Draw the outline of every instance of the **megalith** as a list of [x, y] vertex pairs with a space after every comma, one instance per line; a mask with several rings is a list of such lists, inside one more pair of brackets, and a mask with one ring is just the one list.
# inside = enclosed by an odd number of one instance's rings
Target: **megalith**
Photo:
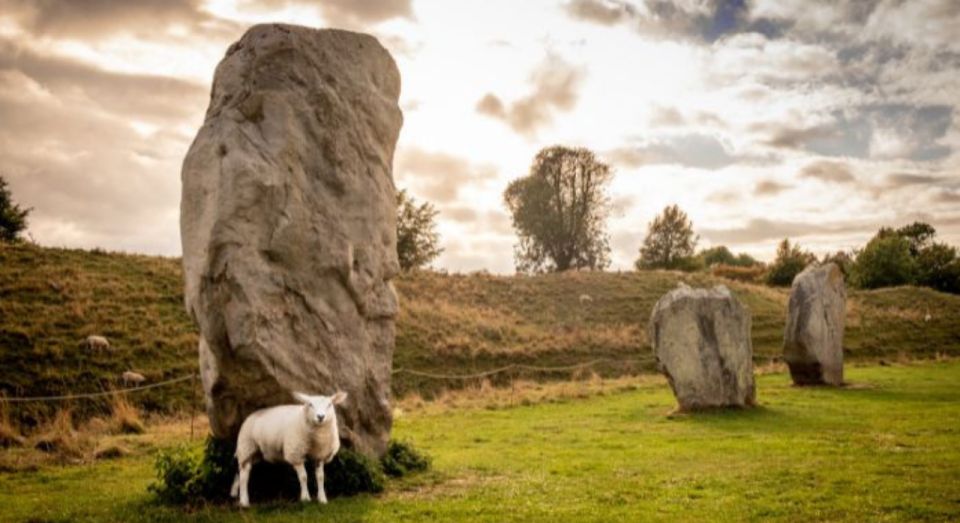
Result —
[[752, 356], [751, 327], [751, 315], [725, 286], [717, 286], [711, 289], [692, 288], [683, 284], [661, 297], [652, 310], [649, 331], [658, 368], [666, 377], [682, 411], [692, 411], [720, 407], [747, 407], [755, 404], [755, 391]]
[[818, 266], [813, 264], [796, 276], [793, 282], [788, 304], [783, 353], [794, 383], [798, 385], [843, 385], [843, 342], [846, 307], [846, 296], [843, 273], [834, 262]]
[[391, 164], [403, 116], [398, 106], [400, 75], [392, 56], [372, 36], [340, 30], [322, 30], [290, 25], [255, 25], [229, 48], [216, 70], [206, 117], [184, 160], [182, 172], [181, 230], [186, 308], [198, 325], [201, 376], [212, 430], [216, 437], [234, 438], [244, 418], [257, 408], [293, 402], [292, 391], [329, 394], [342, 389], [350, 396], [339, 414], [342, 438], [355, 449], [373, 456], [384, 453], [391, 429], [390, 382], [398, 302], [390, 280], [400, 271], [396, 254], [395, 195]]

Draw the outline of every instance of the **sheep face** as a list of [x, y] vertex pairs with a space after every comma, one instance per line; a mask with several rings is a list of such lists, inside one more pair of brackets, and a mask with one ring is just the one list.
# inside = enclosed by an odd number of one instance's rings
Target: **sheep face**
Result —
[[311, 395], [295, 392], [293, 395], [299, 402], [304, 404], [304, 414], [308, 424], [318, 426], [330, 423], [336, 420], [336, 415], [334, 406], [343, 403], [348, 395], [345, 392], [339, 391], [331, 396]]

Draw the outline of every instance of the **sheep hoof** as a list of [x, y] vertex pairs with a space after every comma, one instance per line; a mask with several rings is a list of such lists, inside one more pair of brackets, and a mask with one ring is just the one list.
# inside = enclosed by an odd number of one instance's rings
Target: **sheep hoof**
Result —
[[318, 497], [317, 500], [319, 504], [327, 504], [328, 502], [326, 497], [324, 496], [320, 496], [322, 497]]

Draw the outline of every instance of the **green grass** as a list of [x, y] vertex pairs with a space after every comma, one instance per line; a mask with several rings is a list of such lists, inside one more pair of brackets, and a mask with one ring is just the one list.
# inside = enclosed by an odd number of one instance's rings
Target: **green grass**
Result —
[[[718, 280], [708, 275], [653, 271], [649, 272], [568, 273], [536, 276], [452, 275], [427, 272], [404, 275], [395, 282], [401, 299], [394, 366], [448, 374], [466, 373], [516, 363], [558, 367], [600, 358], [635, 362], [601, 364], [594, 369], [603, 377], [651, 371], [653, 363], [645, 332], [652, 305], [682, 279], [693, 285], [728, 284], [753, 313], [753, 339], [756, 362], [763, 363], [780, 355], [788, 290]], [[192, 373], [196, 368], [196, 332], [183, 307], [181, 268], [179, 259], [20, 245], [0, 245], [0, 391], [10, 396], [51, 395], [102, 390], [120, 386], [119, 375], [127, 369], [142, 372], [151, 382]], [[903, 287], [876, 291], [850, 291], [845, 348], [848, 361], [931, 357], [937, 353], [960, 354], [960, 297], [921, 288]], [[174, 411], [199, 402], [189, 383], [137, 394], [139, 408]], [[462, 382], [433, 380], [406, 374], [396, 374], [393, 386], [398, 395], [416, 391], [428, 397], [439, 390], [459, 386]], [[114, 346], [107, 352], [91, 352], [78, 345], [89, 334], [105, 334]], [[102, 402], [71, 403], [80, 417], [105, 408]], [[533, 374], [498, 376], [502, 382], [516, 377], [568, 379], [571, 373]], [[21, 420], [29, 419], [34, 406], [14, 412]], [[593, 302], [582, 306], [578, 299], [581, 294], [591, 295]]]
[[141, 456], [81, 467], [46, 468], [34, 473], [0, 474], [0, 521], [250, 521], [594, 521], [694, 520], [705, 521], [956, 521], [960, 515], [960, 361], [848, 369], [849, 388], [793, 388], [785, 374], [758, 377], [759, 409], [670, 416], [674, 403], [669, 390], [661, 384], [585, 399], [495, 410], [471, 409], [400, 417], [394, 436], [411, 441], [434, 458], [434, 471], [390, 484], [384, 495], [333, 500], [329, 506], [278, 504], [241, 512], [231, 507], [209, 507], [190, 513], [153, 504], [145, 490], [152, 477], [150, 458]]

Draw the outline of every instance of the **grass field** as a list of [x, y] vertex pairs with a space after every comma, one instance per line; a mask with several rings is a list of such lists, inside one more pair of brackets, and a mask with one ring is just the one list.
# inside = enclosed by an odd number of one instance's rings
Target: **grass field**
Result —
[[[571, 273], [534, 276], [454, 275], [426, 272], [403, 275], [395, 282], [401, 299], [394, 367], [449, 374], [467, 373], [517, 363], [559, 367], [604, 357], [615, 362], [597, 365], [593, 370], [606, 377], [652, 371], [652, 359], [645, 332], [650, 311], [656, 300], [682, 280], [694, 285], [728, 284], [752, 312], [755, 359], [760, 365], [780, 355], [787, 291], [721, 280], [702, 274], [648, 271], [616, 273]], [[181, 267], [178, 259], [21, 245], [0, 245], [0, 391], [11, 397], [98, 391], [120, 386], [119, 375], [128, 369], [142, 372], [150, 384], [196, 371], [196, 330], [183, 309]], [[929, 358], [941, 353], [960, 355], [960, 297], [920, 288], [904, 287], [865, 292], [849, 291], [845, 352], [848, 362]], [[175, 412], [196, 401], [195, 389], [187, 383], [137, 394], [137, 406], [152, 411]], [[439, 381], [402, 373], [395, 376], [393, 386], [397, 396], [415, 392], [427, 397], [464, 384], [457, 381]], [[89, 351], [79, 345], [88, 334], [105, 334], [114, 345], [110, 351]], [[106, 405], [89, 402], [68, 405], [79, 418], [104, 409]], [[537, 379], [570, 379], [570, 373], [538, 374], [500, 375], [502, 383], [517, 377]], [[35, 404], [13, 413], [29, 425]], [[593, 302], [581, 305], [579, 295], [590, 294]], [[48, 411], [60, 410], [64, 405], [52, 404]]]
[[674, 405], [669, 389], [659, 380], [590, 397], [505, 408], [445, 408], [433, 403], [400, 416], [394, 435], [413, 442], [434, 457], [434, 471], [390, 484], [384, 495], [333, 500], [328, 506], [277, 504], [242, 512], [232, 507], [210, 507], [187, 513], [153, 504], [145, 486], [152, 480], [151, 457], [145, 454], [80, 467], [45, 467], [36, 472], [0, 475], [0, 520], [5, 521], [393, 521], [689, 521], [956, 521], [960, 515], [960, 361], [852, 368], [847, 373], [851, 386], [839, 389], [791, 387], [785, 374], [770, 374], [758, 377], [759, 409], [694, 415], [670, 415]]

